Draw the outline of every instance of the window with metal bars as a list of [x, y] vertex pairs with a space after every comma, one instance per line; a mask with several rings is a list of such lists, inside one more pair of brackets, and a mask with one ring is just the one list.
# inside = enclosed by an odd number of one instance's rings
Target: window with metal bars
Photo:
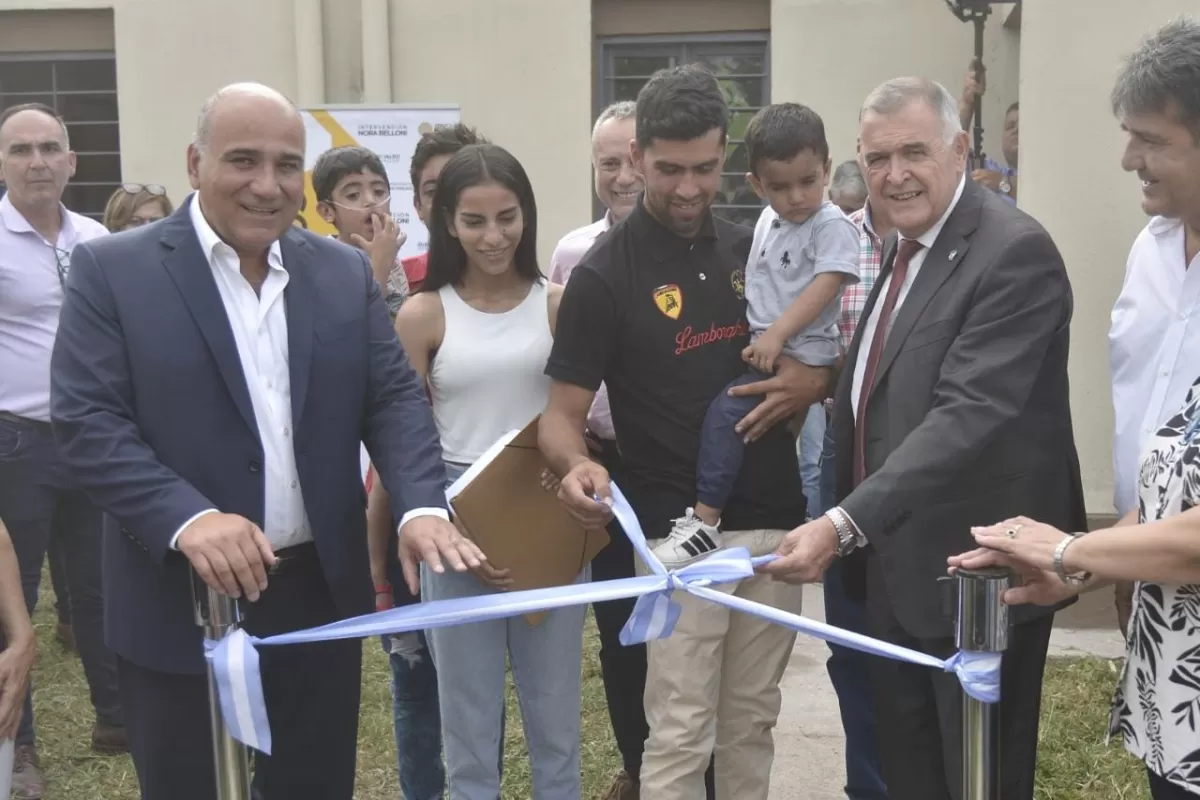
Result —
[[597, 73], [597, 113], [611, 103], [623, 100], [635, 100], [638, 92], [655, 71], [684, 64], [698, 63], [710, 69], [717, 77], [731, 113], [726, 160], [714, 212], [730, 220], [753, 226], [764, 205], [745, 180], [748, 164], [742, 137], [749, 121], [759, 109], [770, 103], [769, 36], [765, 33], [738, 33], [732, 34], [603, 38], [599, 41]]
[[108, 52], [84, 52], [40, 53], [0, 53], [0, 109], [31, 102], [43, 103], [54, 108], [67, 124], [71, 147], [79, 157], [76, 173], [66, 189], [62, 202], [72, 210], [100, 220], [109, 197], [121, 183], [117, 90], [114, 53]]

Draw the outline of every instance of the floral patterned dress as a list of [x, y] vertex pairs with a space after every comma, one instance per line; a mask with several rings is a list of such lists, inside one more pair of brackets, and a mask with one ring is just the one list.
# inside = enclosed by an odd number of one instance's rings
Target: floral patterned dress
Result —
[[[1121, 733], [1128, 751], [1142, 760], [1152, 772], [1198, 796], [1200, 791], [1200, 634], [1200, 584], [1178, 585], [1138, 582], [1134, 588], [1125, 668], [1114, 699], [1110, 733]], [[1151, 522], [1183, 513], [1200, 503], [1200, 379], [1190, 389], [1182, 411], [1167, 422], [1149, 442], [1141, 467], [1139, 485], [1139, 522]]]

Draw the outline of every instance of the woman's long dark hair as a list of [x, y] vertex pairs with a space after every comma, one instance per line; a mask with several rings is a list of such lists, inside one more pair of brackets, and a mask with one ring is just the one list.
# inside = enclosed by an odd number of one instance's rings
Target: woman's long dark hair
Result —
[[450, 233], [450, 225], [454, 219], [461, 193], [468, 188], [490, 182], [498, 183], [513, 192], [518, 199], [523, 218], [523, 232], [515, 253], [515, 268], [518, 275], [534, 282], [545, 280], [537, 261], [536, 247], [537, 235], [537, 212], [532, 186], [520, 162], [504, 148], [491, 144], [467, 145], [450, 158], [439, 175], [430, 211], [428, 269], [421, 291], [436, 291], [444, 286], [461, 284], [467, 269], [467, 257], [459, 240]]

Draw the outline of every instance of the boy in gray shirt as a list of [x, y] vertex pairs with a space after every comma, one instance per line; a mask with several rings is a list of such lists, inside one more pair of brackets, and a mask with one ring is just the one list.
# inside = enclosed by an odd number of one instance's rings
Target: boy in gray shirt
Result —
[[697, 504], [676, 521], [671, 534], [653, 551], [667, 567], [676, 567], [702, 558], [722, 547], [719, 519], [740, 472], [745, 444], [734, 427], [762, 398], [728, 396], [728, 388], [764, 380], [772, 375], [781, 354], [812, 367], [833, 366], [839, 355], [838, 320], [842, 287], [858, 280], [859, 232], [839, 208], [824, 198], [831, 166], [823, 122], [813, 110], [795, 103], [785, 103], [764, 108], [750, 121], [744, 136], [751, 172], [746, 176], [757, 194], [769, 203], [757, 222], [744, 282], [751, 342], [742, 355], [750, 368], [711, 403], [702, 431], [698, 467]]

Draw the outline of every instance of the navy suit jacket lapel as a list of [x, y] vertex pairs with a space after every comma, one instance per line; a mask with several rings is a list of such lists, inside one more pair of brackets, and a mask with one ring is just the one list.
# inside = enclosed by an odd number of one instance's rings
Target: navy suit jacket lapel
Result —
[[316, 297], [313, 252], [301, 233], [292, 229], [281, 238], [282, 263], [289, 276], [284, 295], [287, 311], [289, 366], [293, 427], [297, 429], [302, 421], [311, 375]]
[[203, 252], [191, 221], [189, 199], [164, 224], [160, 241], [164, 251], [163, 265], [177, 286], [190, 313], [212, 353], [218, 371], [244, 421], [257, 436], [257, 426], [248, 388], [227, 312], [221, 298], [207, 257]]

